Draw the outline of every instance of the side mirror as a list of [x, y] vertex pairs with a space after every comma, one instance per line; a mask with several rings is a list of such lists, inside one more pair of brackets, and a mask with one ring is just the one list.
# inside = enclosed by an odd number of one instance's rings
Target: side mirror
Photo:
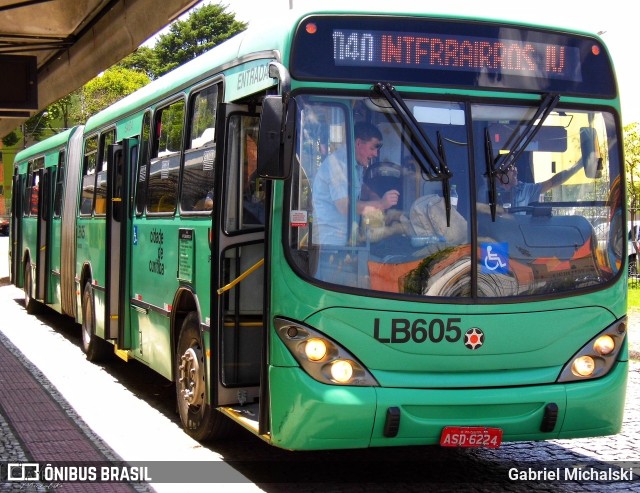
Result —
[[587, 127], [580, 128], [580, 141], [582, 157], [582, 162], [586, 178], [595, 179], [601, 178], [603, 169], [603, 160], [600, 154], [597, 135], [594, 128]]
[[290, 173], [293, 150], [296, 107], [294, 98], [289, 99], [285, 96], [266, 96], [263, 101], [259, 129], [258, 154], [257, 170], [260, 177], [268, 179], [287, 179]]

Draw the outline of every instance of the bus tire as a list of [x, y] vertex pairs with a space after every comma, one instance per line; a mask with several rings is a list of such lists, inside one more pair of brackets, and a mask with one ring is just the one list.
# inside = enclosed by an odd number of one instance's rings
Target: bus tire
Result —
[[95, 313], [93, 291], [91, 284], [87, 282], [84, 287], [82, 301], [82, 348], [87, 360], [91, 362], [96, 362], [103, 361], [109, 358], [113, 352], [113, 347], [109, 343], [98, 337], [95, 333]]
[[40, 306], [37, 300], [33, 298], [33, 279], [31, 265], [28, 261], [25, 266], [24, 275], [24, 301], [26, 312], [29, 314], [35, 314], [39, 312]]
[[185, 432], [195, 440], [204, 441], [220, 439], [227, 435], [231, 421], [211, 406], [208, 402], [206, 379], [206, 370], [204, 349], [201, 336], [199, 319], [196, 312], [190, 312], [184, 320], [181, 328], [176, 351], [174, 377], [175, 381], [178, 412]]

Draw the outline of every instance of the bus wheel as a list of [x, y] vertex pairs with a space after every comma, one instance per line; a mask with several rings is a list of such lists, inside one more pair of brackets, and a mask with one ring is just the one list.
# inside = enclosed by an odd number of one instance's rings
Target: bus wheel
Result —
[[26, 312], [29, 314], [34, 314], [38, 312], [39, 308], [39, 304], [36, 299], [34, 299], [32, 295], [33, 291], [33, 279], [32, 275], [31, 264], [27, 263], [25, 266], [24, 277], [24, 301]]
[[199, 441], [203, 441], [223, 438], [228, 432], [231, 421], [223, 415], [211, 407], [207, 399], [205, 355], [201, 337], [199, 320], [196, 312], [190, 312], [183, 322], [178, 341], [175, 362], [175, 379], [178, 410], [183, 427], [187, 434]]
[[113, 347], [109, 343], [98, 337], [95, 333], [95, 314], [93, 292], [91, 284], [87, 282], [84, 287], [82, 301], [82, 348], [88, 361], [95, 362], [107, 360], [113, 351]]

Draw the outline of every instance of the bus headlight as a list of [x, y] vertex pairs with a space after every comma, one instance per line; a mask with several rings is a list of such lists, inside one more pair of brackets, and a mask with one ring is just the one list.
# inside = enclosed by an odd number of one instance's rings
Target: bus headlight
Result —
[[594, 350], [602, 355], [606, 355], [612, 352], [615, 348], [615, 342], [610, 335], [604, 335], [597, 338], [594, 344]]
[[350, 361], [342, 360], [337, 360], [332, 363], [330, 369], [331, 376], [336, 382], [341, 383], [348, 383], [351, 379], [353, 375], [353, 368]]
[[304, 346], [305, 353], [308, 359], [312, 361], [320, 361], [326, 356], [327, 352], [327, 347], [325, 341], [321, 339], [317, 338], [312, 338], [307, 340]]
[[596, 367], [595, 362], [592, 357], [588, 356], [581, 356], [573, 360], [572, 368], [572, 372], [575, 376], [584, 377], [590, 376], [594, 371]]
[[608, 373], [614, 365], [619, 354], [623, 346], [626, 335], [626, 317], [610, 326], [588, 342], [571, 359], [564, 367], [557, 381], [562, 382], [578, 381], [602, 377]]
[[275, 322], [277, 334], [303, 369], [313, 378], [323, 383], [335, 385], [370, 386], [378, 386], [379, 384], [366, 368], [347, 350], [325, 335], [314, 329], [300, 323], [276, 317]]

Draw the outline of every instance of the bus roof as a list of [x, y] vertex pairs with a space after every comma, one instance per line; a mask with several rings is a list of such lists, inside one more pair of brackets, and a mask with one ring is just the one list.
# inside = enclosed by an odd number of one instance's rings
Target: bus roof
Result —
[[25, 149], [16, 154], [14, 161], [16, 163], [27, 160], [35, 156], [43, 154], [50, 150], [60, 147], [66, 144], [71, 136], [78, 130], [82, 128], [82, 126], [75, 126], [60, 133], [52, 136]]

